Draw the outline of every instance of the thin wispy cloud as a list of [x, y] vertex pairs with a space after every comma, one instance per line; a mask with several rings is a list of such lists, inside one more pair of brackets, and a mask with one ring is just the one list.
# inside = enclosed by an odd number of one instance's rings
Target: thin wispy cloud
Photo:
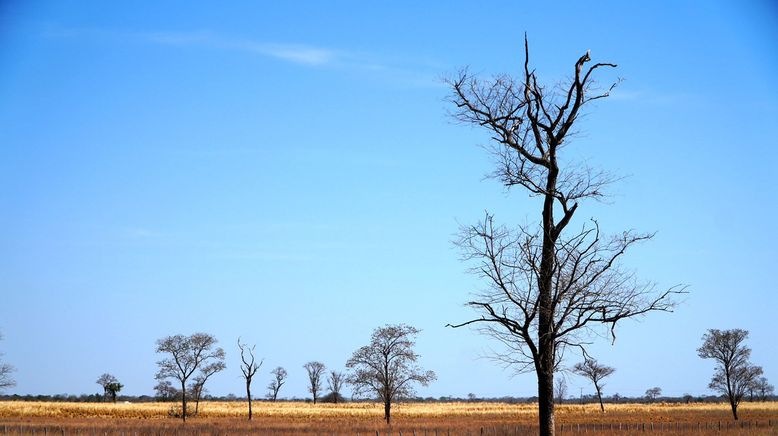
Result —
[[108, 39], [131, 42], [139, 42], [172, 47], [191, 48], [239, 53], [252, 56], [258, 56], [294, 64], [305, 67], [325, 68], [359, 72], [419, 86], [440, 86], [440, 72], [446, 70], [436, 62], [428, 60], [416, 60], [401, 56], [383, 56], [379, 54], [349, 51], [349, 50], [306, 44], [263, 41], [205, 30], [195, 31], [130, 31], [107, 29], [86, 29], [53, 27], [48, 29], [43, 33], [45, 37], [62, 38], [91, 37], [103, 40]]
[[196, 46], [215, 49], [229, 50], [270, 57], [299, 64], [311, 66], [331, 65], [339, 62], [343, 62], [347, 56], [338, 51], [326, 48], [297, 44], [264, 43], [242, 38], [228, 37], [211, 32], [203, 31], [199, 32], [146, 32], [134, 34], [135, 37], [146, 40], [153, 43], [176, 46]]

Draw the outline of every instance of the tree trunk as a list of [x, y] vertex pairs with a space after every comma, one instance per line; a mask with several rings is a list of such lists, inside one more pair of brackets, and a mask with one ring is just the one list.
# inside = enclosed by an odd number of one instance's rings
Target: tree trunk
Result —
[[[554, 197], [550, 194], [546, 194], [544, 200], [542, 219], [543, 237], [540, 270], [538, 276], [539, 303], [538, 318], [538, 352], [536, 364], [538, 383], [539, 431], [540, 436], [551, 436], [555, 435], [553, 381], [555, 358], [555, 345], [553, 331], [554, 316], [552, 295], [553, 272], [555, 257], [555, 243], [557, 236], [554, 221]], [[555, 166], [549, 169], [546, 187], [548, 193], [555, 193], [558, 171]]]
[[738, 421], [737, 407], [739, 406], [732, 400], [730, 400], [731, 409], [733, 414], [734, 420]]
[[554, 405], [553, 394], [553, 370], [538, 373], [538, 396], [539, 418], [539, 435], [544, 436], [553, 436], [555, 432]]
[[182, 418], [185, 423], [186, 421], [187, 414], [186, 407], [186, 402], [187, 404], [186, 397], [186, 391], [185, 382], [182, 382], [182, 391], [181, 389], [182, 397]]
[[388, 400], [384, 402], [385, 419], [388, 425], [390, 423], [391, 413], [391, 402]]
[[248, 402], [248, 421], [252, 420], [252, 401], [250, 389], [250, 382], [251, 381], [247, 380], [246, 385], [247, 396]]
[[601, 408], [601, 412], [605, 413], [604, 412], [604, 407], [602, 399], [601, 392], [599, 387], [595, 386], [599, 402]]

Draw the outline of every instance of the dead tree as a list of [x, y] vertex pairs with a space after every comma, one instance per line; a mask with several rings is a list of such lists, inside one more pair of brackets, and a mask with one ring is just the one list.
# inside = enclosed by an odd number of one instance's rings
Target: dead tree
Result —
[[156, 353], [163, 353], [167, 357], [157, 362], [159, 368], [156, 379], [161, 381], [170, 378], [177, 380], [181, 385], [182, 421], [186, 422], [187, 412], [187, 382], [196, 371], [201, 370], [200, 376], [208, 374], [199, 386], [201, 391], [207, 377], [225, 368], [224, 362], [225, 356], [224, 350], [218, 347], [214, 348], [218, 341], [212, 335], [204, 333], [196, 333], [190, 336], [176, 335], [158, 339]]
[[492, 175], [509, 188], [519, 187], [542, 200], [540, 224], [516, 229], [495, 225], [491, 213], [479, 224], [463, 228], [458, 242], [465, 260], [475, 263], [472, 271], [486, 281], [485, 289], [468, 304], [481, 314], [478, 318], [452, 326], [475, 325], [507, 346], [506, 352], [495, 357], [520, 372], [535, 371], [538, 383], [540, 435], [554, 435], [554, 372], [568, 347], [579, 348], [584, 355], [589, 334], [599, 326], [609, 327], [612, 334], [618, 321], [656, 311], [670, 311], [675, 306], [671, 298], [678, 288], [656, 293], [652, 284], [641, 282], [618, 266], [620, 258], [634, 244], [652, 238], [651, 234], [623, 233], [611, 238], [602, 236], [596, 221], [588, 225], [580, 225], [569, 235], [574, 216], [583, 200], [604, 198], [604, 187], [616, 179], [606, 173], [561, 158], [560, 154], [569, 143], [582, 109], [591, 102], [607, 97], [615, 85], [598, 93], [593, 77], [600, 70], [617, 66], [610, 63], [596, 63], [587, 67], [591, 59], [588, 51], [576, 61], [570, 82], [549, 89], [539, 84], [534, 70], [530, 69], [528, 44], [525, 36], [523, 77], [498, 76], [490, 80], [482, 80], [464, 71], [448, 82], [452, 89], [453, 116], [456, 120], [486, 129], [492, 140], [491, 150], [496, 158], [497, 169]]
[[275, 402], [277, 400], [278, 394], [281, 388], [285, 382], [287, 376], [287, 372], [284, 368], [279, 366], [270, 372], [274, 377], [269, 384], [267, 388], [268, 392], [267, 397], [271, 400]]
[[714, 374], [708, 387], [727, 396], [734, 419], [738, 420], [737, 408], [744, 396], [762, 374], [762, 368], [752, 365], [749, 361], [751, 350], [744, 344], [748, 336], [748, 331], [740, 329], [726, 330], [710, 329], [703, 337], [703, 345], [697, 350], [699, 357], [706, 359], [713, 359], [716, 363]]
[[308, 388], [313, 397], [313, 403], [317, 404], [318, 396], [322, 388], [322, 376], [326, 368], [323, 363], [316, 361], [306, 363], [303, 367], [307, 370], [309, 381], [309, 386]]
[[333, 402], [337, 404], [341, 396], [341, 392], [345, 379], [343, 373], [333, 370], [329, 374], [327, 379], [328, 383], [328, 388], [330, 392], [333, 397]]
[[384, 404], [385, 419], [387, 423], [391, 423], [391, 409], [392, 403], [403, 398], [411, 397], [413, 393], [413, 384], [417, 383], [425, 387], [437, 378], [434, 372], [422, 370], [416, 363], [419, 357], [413, 350], [414, 338], [420, 331], [413, 326], [401, 325], [388, 325], [375, 329], [372, 335], [370, 344], [359, 348], [346, 363], [346, 367], [354, 371], [348, 376], [347, 381], [352, 387], [355, 396], [376, 395]]
[[248, 405], [248, 420], [252, 420], [252, 407], [251, 384], [253, 377], [262, 365], [263, 359], [256, 363], [255, 360], [254, 352], [256, 345], [255, 345], [250, 348], [245, 344], [240, 343], [240, 337], [238, 340], [238, 346], [240, 350], [241, 360], [241, 371], [246, 384], [246, 389]]
[[615, 368], [614, 368], [599, 364], [595, 359], [585, 359], [584, 362], [577, 363], [573, 368], [573, 372], [586, 378], [593, 382], [602, 413], [605, 411], [602, 399], [602, 389], [605, 386], [602, 380], [615, 372]]

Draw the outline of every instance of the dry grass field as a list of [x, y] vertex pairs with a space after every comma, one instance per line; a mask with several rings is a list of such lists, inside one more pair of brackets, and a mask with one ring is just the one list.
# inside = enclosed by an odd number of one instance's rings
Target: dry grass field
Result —
[[[186, 424], [168, 416], [172, 403], [107, 404], [103, 403], [8, 402], [0, 402], [0, 436], [104, 436], [241, 435], [246, 434], [375, 435], [377, 430], [381, 434], [429, 436], [470, 435], [515, 435], [535, 433], [536, 406], [531, 404], [513, 405], [501, 403], [416, 403], [398, 404], [393, 409], [393, 424], [391, 428], [382, 423], [382, 405], [369, 403], [325, 404], [314, 405], [296, 402], [255, 402], [254, 420], [250, 423], [245, 420], [246, 404], [238, 402], [201, 402], [199, 416], [190, 418]], [[561, 434], [582, 433], [623, 435], [652, 433], [666, 435], [713, 434], [778, 435], [778, 402], [741, 404], [741, 422], [733, 422], [727, 404], [630, 404], [606, 405], [606, 414], [600, 413], [597, 405], [558, 405], [557, 422]]]

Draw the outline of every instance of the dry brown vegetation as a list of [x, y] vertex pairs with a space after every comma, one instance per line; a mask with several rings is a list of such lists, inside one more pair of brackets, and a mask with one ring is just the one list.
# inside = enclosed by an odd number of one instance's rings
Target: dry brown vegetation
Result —
[[[0, 402], [0, 430], [9, 436], [21, 434], [40, 436], [76, 435], [81, 436], [133, 436], [265, 434], [351, 434], [374, 435], [377, 430], [383, 435], [391, 429], [383, 423], [383, 405], [370, 403], [312, 404], [296, 402], [255, 402], [254, 421], [247, 422], [247, 404], [239, 402], [205, 402], [201, 404], [199, 416], [184, 424], [167, 416], [172, 403], [140, 403], [134, 404], [32, 402]], [[741, 422], [735, 423], [726, 404], [630, 404], [606, 405], [606, 414], [600, 413], [598, 405], [560, 405], [557, 411], [557, 424], [564, 434], [570, 432], [623, 435], [640, 433], [649, 432], [666, 435], [711, 434], [778, 435], [778, 402], [743, 403]], [[476, 403], [402, 403], [397, 405], [391, 434], [434, 436], [467, 435], [493, 434], [512, 435], [536, 433], [537, 405], [532, 404]], [[717, 430], [721, 421], [722, 431]]]

